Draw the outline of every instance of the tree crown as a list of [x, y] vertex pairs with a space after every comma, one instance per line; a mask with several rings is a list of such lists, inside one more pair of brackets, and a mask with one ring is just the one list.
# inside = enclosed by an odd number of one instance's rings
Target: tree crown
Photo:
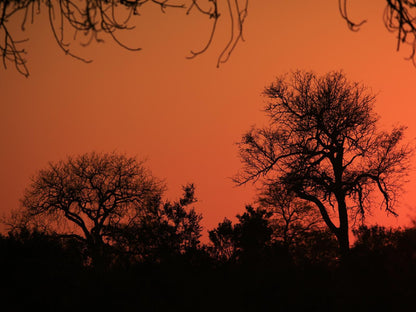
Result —
[[142, 163], [131, 157], [114, 153], [99, 154], [94, 152], [74, 157], [68, 157], [67, 160], [49, 164], [47, 169], [40, 170], [37, 175], [33, 177], [31, 185], [26, 189], [21, 203], [26, 210], [27, 220], [35, 220], [37, 215], [42, 220], [48, 219], [54, 222], [59, 221], [65, 225], [71, 224], [82, 230], [85, 239], [90, 239], [94, 235], [104, 236], [106, 227], [133, 221], [139, 218], [150, 209], [155, 209], [160, 201], [164, 188], [161, 182], [152, 176]]
[[362, 216], [375, 203], [370, 200], [370, 195], [377, 189], [382, 196], [382, 204], [388, 212], [395, 213], [393, 205], [396, 194], [409, 166], [409, 158], [413, 149], [401, 143], [405, 127], [396, 127], [390, 132], [377, 130], [378, 118], [374, 111], [375, 96], [362, 84], [348, 81], [343, 72], [333, 72], [320, 76], [312, 72], [297, 71], [292, 74], [278, 77], [275, 82], [266, 88], [264, 94], [268, 101], [265, 107], [265, 111], [269, 118], [269, 124], [262, 128], [253, 128], [245, 134], [239, 144], [241, 157], [244, 165], [243, 169], [234, 180], [239, 184], [260, 180], [264, 183], [280, 185], [296, 196], [317, 206], [324, 220], [334, 233], [340, 231], [330, 217], [335, 213], [340, 219], [340, 227], [348, 228], [347, 211], [351, 212], [350, 217]]

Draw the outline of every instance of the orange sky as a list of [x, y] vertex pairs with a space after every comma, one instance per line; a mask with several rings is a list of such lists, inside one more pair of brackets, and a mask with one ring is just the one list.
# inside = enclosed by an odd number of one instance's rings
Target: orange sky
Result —
[[[416, 137], [414, 94], [416, 70], [410, 62], [404, 60], [409, 50], [395, 52], [396, 40], [385, 28], [381, 19], [385, 1], [350, 1], [350, 16], [357, 21], [365, 18], [369, 21], [357, 33], [349, 31], [338, 11], [338, 1], [332, 0], [251, 0], [245, 27], [245, 42], [238, 45], [229, 62], [216, 69], [216, 58], [226, 42], [227, 25], [221, 25], [213, 46], [208, 52], [194, 60], [186, 60], [190, 50], [202, 47], [209, 33], [209, 21], [199, 16], [185, 16], [184, 11], [161, 14], [159, 10], [147, 10], [134, 22], [138, 29], [123, 36], [130, 44], [143, 47], [142, 52], [128, 52], [108, 41], [104, 44], [94, 44], [87, 48], [73, 47], [78, 54], [94, 60], [93, 64], [86, 64], [64, 55], [55, 43], [46, 18], [38, 15], [35, 23], [23, 34], [31, 40], [25, 45], [31, 75], [27, 80], [12, 68], [0, 71], [0, 199], [0, 213], [5, 213], [19, 206], [18, 200], [32, 175], [52, 161], [93, 150], [100, 151], [117, 151], [148, 159], [148, 164], [155, 176], [165, 179], [169, 189], [167, 195], [172, 200], [180, 195], [181, 185], [190, 182], [196, 183], [199, 202], [196, 207], [203, 215], [205, 229], [211, 229], [225, 217], [232, 218], [253, 200], [251, 187], [236, 188], [229, 179], [240, 167], [236, 143], [244, 132], [253, 124], [261, 125], [263, 121], [261, 90], [278, 75], [296, 69], [312, 70], [321, 73], [342, 68], [350, 79], [364, 82], [378, 94], [376, 109], [381, 117], [381, 125], [387, 127], [399, 123], [408, 126], [408, 140]], [[383, 214], [375, 217], [380, 224], [403, 225], [409, 223], [409, 216], [416, 216], [414, 191], [415, 179], [410, 175], [411, 182], [407, 185], [398, 207], [399, 217], [386, 219]]]

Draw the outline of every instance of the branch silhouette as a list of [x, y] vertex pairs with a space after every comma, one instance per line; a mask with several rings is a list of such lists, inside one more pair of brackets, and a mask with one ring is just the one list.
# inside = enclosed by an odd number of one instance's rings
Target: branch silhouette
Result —
[[[126, 44], [118, 38], [118, 32], [133, 29], [132, 23], [134, 18], [140, 15], [142, 10], [145, 6], [154, 5], [159, 7], [162, 13], [167, 13], [169, 9], [185, 10], [187, 15], [192, 14], [198, 14], [212, 20], [210, 33], [203, 47], [196, 50], [191, 50], [188, 59], [192, 59], [206, 52], [212, 45], [218, 30], [218, 22], [222, 16], [229, 20], [229, 37], [217, 59], [217, 67], [228, 61], [239, 42], [244, 41], [243, 31], [248, 11], [249, 0], [177, 0], [32, 0], [1, 0], [0, 5], [0, 51], [4, 68], [13, 63], [18, 72], [27, 77], [29, 76], [29, 71], [25, 57], [27, 53], [23, 46], [27, 39], [16, 39], [10, 28], [11, 19], [16, 16], [20, 20], [21, 30], [25, 30], [28, 24], [32, 24], [36, 16], [46, 9], [50, 25], [55, 41], [65, 54], [87, 63], [92, 61], [72, 52], [64, 34], [72, 31], [74, 41], [78, 39], [80, 33], [87, 41], [79, 43], [83, 46], [88, 46], [92, 41], [103, 42], [101, 34], [106, 35], [122, 48], [132, 51], [140, 51], [142, 47], [133, 47]], [[383, 16], [385, 26], [387, 30], [397, 35], [397, 51], [404, 44], [411, 46], [411, 53], [406, 59], [411, 60], [416, 67], [416, 0], [387, 0]], [[358, 31], [367, 20], [354, 21], [350, 16], [348, 10], [348, 0], [338, 0], [339, 13], [351, 31]], [[124, 19], [118, 16], [124, 14]]]
[[[132, 51], [140, 51], [141, 47], [130, 47], [117, 38], [118, 31], [130, 30], [135, 28], [131, 24], [134, 17], [139, 16], [144, 6], [155, 5], [159, 7], [162, 13], [166, 13], [168, 9], [179, 9], [186, 10], [186, 14], [198, 13], [212, 20], [211, 32], [205, 46], [199, 50], [192, 50], [187, 58], [192, 59], [208, 50], [212, 43], [217, 30], [217, 25], [221, 15], [219, 11], [219, 0], [184, 0], [180, 2], [173, 0], [114, 0], [110, 1], [102, 0], [5, 0], [0, 2], [0, 52], [2, 56], [3, 65], [6, 69], [9, 63], [14, 64], [18, 72], [27, 77], [30, 76], [26, 58], [26, 50], [20, 45], [28, 40], [16, 40], [9, 27], [11, 18], [15, 16], [21, 18], [20, 27], [24, 31], [30, 19], [30, 25], [34, 22], [35, 16], [40, 14], [42, 10], [46, 9], [50, 25], [55, 41], [64, 53], [89, 64], [90, 60], [72, 52], [65, 35], [69, 30], [73, 32], [73, 38], [77, 41], [80, 33], [86, 41], [80, 42], [82, 46], [88, 46], [92, 41], [102, 42], [101, 34], [107, 35], [122, 48]], [[227, 11], [223, 15], [228, 17], [231, 21], [230, 38], [218, 57], [217, 66], [227, 61], [238, 43], [243, 40], [243, 26], [247, 14], [248, 0], [227, 0]], [[124, 19], [119, 18], [120, 13], [124, 15]], [[242, 7], [238, 1], [242, 1]]]
[[[399, 51], [403, 43], [410, 46], [411, 51], [406, 60], [411, 60], [414, 66], [416, 66], [416, 58], [415, 60], [416, 52], [416, 0], [386, 0], [386, 4], [383, 15], [383, 19], [385, 26], [389, 32], [397, 34], [397, 43], [396, 50]], [[367, 22], [365, 19], [357, 23], [350, 18], [347, 11], [347, 4], [348, 0], [339, 0], [339, 10], [342, 17], [347, 23], [348, 27], [353, 31], [358, 31], [363, 24]]]

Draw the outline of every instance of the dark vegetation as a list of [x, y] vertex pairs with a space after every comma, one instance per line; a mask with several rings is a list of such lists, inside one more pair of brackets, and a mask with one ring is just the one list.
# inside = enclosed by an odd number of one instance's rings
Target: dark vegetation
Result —
[[[0, 236], [0, 266], [2, 307], [7, 311], [41, 310], [46, 311], [102, 310], [175, 311], [347, 311], [412, 310], [416, 290], [416, 226], [393, 229], [380, 226], [366, 226], [366, 214], [377, 205], [390, 214], [396, 214], [395, 199], [408, 168], [413, 149], [402, 142], [404, 127], [397, 127], [390, 132], [378, 130], [378, 118], [373, 111], [374, 96], [362, 84], [349, 82], [341, 71], [319, 76], [310, 72], [296, 72], [291, 75], [280, 77], [264, 91], [268, 101], [265, 110], [271, 122], [264, 128], [253, 128], [245, 134], [239, 146], [244, 169], [234, 178], [237, 183], [244, 184], [252, 181], [260, 186], [255, 202], [238, 215], [235, 222], [226, 218], [208, 233], [209, 243], [201, 243], [201, 215], [192, 207], [197, 201], [194, 184], [184, 185], [182, 197], [175, 201], [163, 200], [165, 186], [143, 164], [132, 157], [115, 153], [90, 153], [72, 157], [49, 165], [35, 175], [23, 195], [21, 208], [5, 220], [10, 228], [9, 234]], [[356, 239], [350, 241], [351, 231]]]
[[76, 240], [46, 233], [37, 229], [21, 229], [12, 231], [0, 238], [1, 257], [0, 262], [2, 281], [1, 287], [2, 307], [7, 307], [4, 311], [23, 311], [38, 309], [45, 311], [110, 310], [125, 311], [130, 310], [145, 311], [186, 310], [199, 311], [254, 310], [295, 311], [299, 310], [330, 311], [408, 310], [414, 306], [416, 267], [416, 228], [392, 229], [377, 226], [371, 227], [360, 226], [355, 232], [356, 240], [347, 259], [339, 260], [335, 238], [326, 230], [314, 230], [303, 232], [296, 237], [296, 242], [286, 246], [274, 237], [275, 231], [268, 215], [264, 210], [248, 207], [235, 224], [226, 221], [210, 232], [210, 243], [197, 245], [194, 249], [172, 252], [168, 258], [162, 253], [150, 259], [125, 259], [119, 254], [111, 253], [111, 263], [104, 267], [95, 267], [89, 261], [85, 246]]

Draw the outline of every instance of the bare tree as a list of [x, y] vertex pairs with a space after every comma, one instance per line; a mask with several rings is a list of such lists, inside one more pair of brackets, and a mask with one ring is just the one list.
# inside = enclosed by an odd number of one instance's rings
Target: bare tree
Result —
[[263, 128], [254, 128], [244, 135], [239, 145], [241, 158], [244, 166], [241, 172], [234, 179], [240, 185], [253, 181], [262, 180], [270, 184], [280, 185], [299, 198], [308, 201], [318, 209], [325, 223], [338, 240], [341, 253], [346, 254], [349, 249], [349, 218], [364, 217], [366, 211], [375, 205], [375, 198], [369, 196], [377, 191], [381, 196], [381, 204], [387, 212], [395, 214], [394, 205], [395, 196], [409, 165], [408, 161], [412, 151], [409, 146], [400, 144], [403, 137], [404, 127], [396, 127], [391, 132], [377, 131], [377, 117], [373, 110], [375, 97], [361, 84], [348, 81], [342, 72], [332, 72], [319, 77], [315, 73], [298, 71], [289, 76], [282, 76], [264, 90], [264, 95], [270, 100], [264, 109], [269, 118], [269, 125]]
[[289, 249], [297, 240], [301, 240], [303, 235], [311, 231], [319, 230], [324, 225], [318, 211], [311, 205], [304, 201], [297, 198], [285, 188], [281, 185], [272, 183], [264, 185], [260, 194], [259, 195], [257, 200], [260, 206], [264, 208], [271, 213], [270, 224], [273, 230], [273, 239], [282, 242], [285, 247]]
[[143, 165], [134, 158], [116, 154], [103, 154], [91, 153], [74, 157], [70, 157], [65, 161], [50, 163], [47, 169], [42, 170], [32, 179], [32, 183], [25, 191], [22, 202], [21, 220], [31, 223], [47, 222], [47, 227], [77, 239], [85, 243], [89, 251], [93, 261], [101, 261], [105, 247], [111, 245], [114, 235], [113, 229], [139, 222], [143, 216], [158, 208], [163, 190], [161, 182], [154, 178]]
[[[16, 69], [25, 76], [29, 75], [25, 57], [26, 51], [20, 47], [25, 40], [17, 40], [9, 27], [11, 19], [18, 17], [23, 31], [27, 25], [29, 19], [32, 24], [34, 19], [42, 10], [46, 10], [52, 32], [57, 44], [66, 54], [86, 62], [91, 62], [71, 52], [68, 41], [74, 38], [81, 41], [82, 45], [87, 45], [94, 40], [103, 41], [102, 33], [107, 35], [123, 48], [133, 51], [138, 51], [142, 48], [131, 47], [120, 41], [117, 37], [118, 31], [133, 29], [131, 19], [139, 16], [144, 6], [153, 5], [159, 6], [163, 14], [169, 9], [182, 9], [188, 14], [195, 12], [212, 19], [211, 32], [207, 39], [205, 47], [199, 50], [190, 52], [189, 58], [193, 58], [205, 52], [211, 44], [217, 29], [217, 25], [220, 17], [219, 0], [114, 0], [110, 1], [104, 0], [2, 0], [0, 4], [0, 50], [5, 68], [9, 62], [15, 65]], [[226, 6], [223, 16], [228, 16], [231, 26], [229, 40], [217, 59], [217, 66], [227, 61], [239, 41], [243, 40], [243, 26], [247, 14], [248, 0], [226, 0]]]

